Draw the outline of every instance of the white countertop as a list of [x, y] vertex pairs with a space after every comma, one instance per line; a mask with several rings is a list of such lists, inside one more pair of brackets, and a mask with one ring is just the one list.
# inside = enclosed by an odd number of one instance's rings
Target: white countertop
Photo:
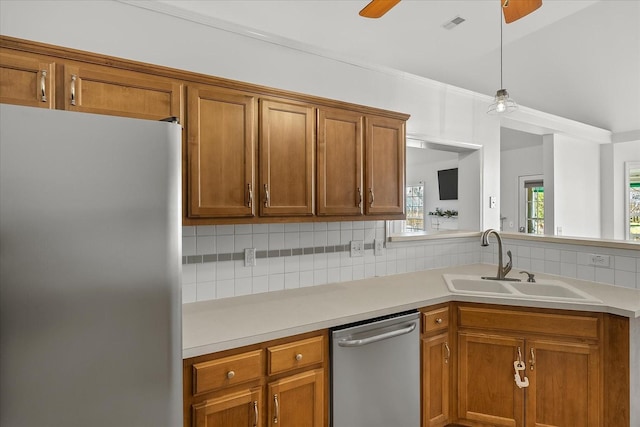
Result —
[[471, 265], [421, 271], [326, 285], [184, 304], [183, 309], [183, 358], [187, 358], [303, 333], [449, 301], [462, 301], [531, 307], [603, 312], [634, 318], [640, 317], [640, 290], [629, 289], [615, 286], [536, 273], [536, 277], [561, 280], [601, 300], [602, 304], [571, 302], [553, 302], [497, 296], [483, 296], [452, 294], [447, 287], [442, 274], [459, 274], [488, 275], [495, 274], [496, 265], [475, 264]]

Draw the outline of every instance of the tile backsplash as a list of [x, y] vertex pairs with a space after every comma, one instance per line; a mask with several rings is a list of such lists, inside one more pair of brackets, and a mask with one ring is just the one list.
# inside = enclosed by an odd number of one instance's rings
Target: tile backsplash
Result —
[[[492, 243], [489, 247], [482, 248], [478, 237], [470, 237], [387, 243], [382, 255], [374, 255], [373, 244], [375, 239], [385, 239], [385, 221], [354, 221], [346, 222], [201, 226], [183, 226], [183, 303], [193, 302], [361, 279], [365, 278], [482, 262], [492, 264], [497, 264], [497, 245]], [[504, 239], [505, 252], [510, 249], [513, 255], [514, 269], [545, 273], [635, 288], [640, 284], [640, 252], [635, 250]], [[363, 257], [350, 257], [350, 244], [351, 240], [362, 240], [365, 244]], [[256, 248], [256, 265], [251, 267], [244, 266], [244, 252], [246, 248]], [[609, 262], [607, 267], [590, 265], [594, 254], [601, 255]]]

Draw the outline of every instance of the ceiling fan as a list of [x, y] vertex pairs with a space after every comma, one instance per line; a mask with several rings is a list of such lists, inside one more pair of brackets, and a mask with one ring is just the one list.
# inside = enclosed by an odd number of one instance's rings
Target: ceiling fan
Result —
[[[506, 24], [507, 23], [511, 23], [529, 14], [542, 6], [542, 0], [500, 0]], [[359, 15], [368, 18], [380, 18], [398, 3], [401, 0], [373, 0], [359, 12]]]

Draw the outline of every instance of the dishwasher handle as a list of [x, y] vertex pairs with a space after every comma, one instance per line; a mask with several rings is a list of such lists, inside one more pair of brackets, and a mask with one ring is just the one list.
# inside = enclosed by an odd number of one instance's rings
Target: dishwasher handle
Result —
[[377, 342], [387, 339], [407, 334], [412, 332], [416, 327], [416, 322], [415, 322], [403, 328], [383, 333], [383, 334], [373, 336], [362, 339], [349, 340], [349, 339], [338, 340], [338, 346], [343, 347], [358, 347]]

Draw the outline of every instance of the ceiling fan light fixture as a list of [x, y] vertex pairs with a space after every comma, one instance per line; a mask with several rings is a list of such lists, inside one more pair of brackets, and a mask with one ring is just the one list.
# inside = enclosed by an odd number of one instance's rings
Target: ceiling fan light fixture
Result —
[[493, 103], [488, 107], [487, 113], [492, 115], [503, 114], [507, 114], [514, 111], [518, 108], [517, 104], [514, 100], [510, 98], [508, 93], [506, 89], [499, 89], [496, 93]]

